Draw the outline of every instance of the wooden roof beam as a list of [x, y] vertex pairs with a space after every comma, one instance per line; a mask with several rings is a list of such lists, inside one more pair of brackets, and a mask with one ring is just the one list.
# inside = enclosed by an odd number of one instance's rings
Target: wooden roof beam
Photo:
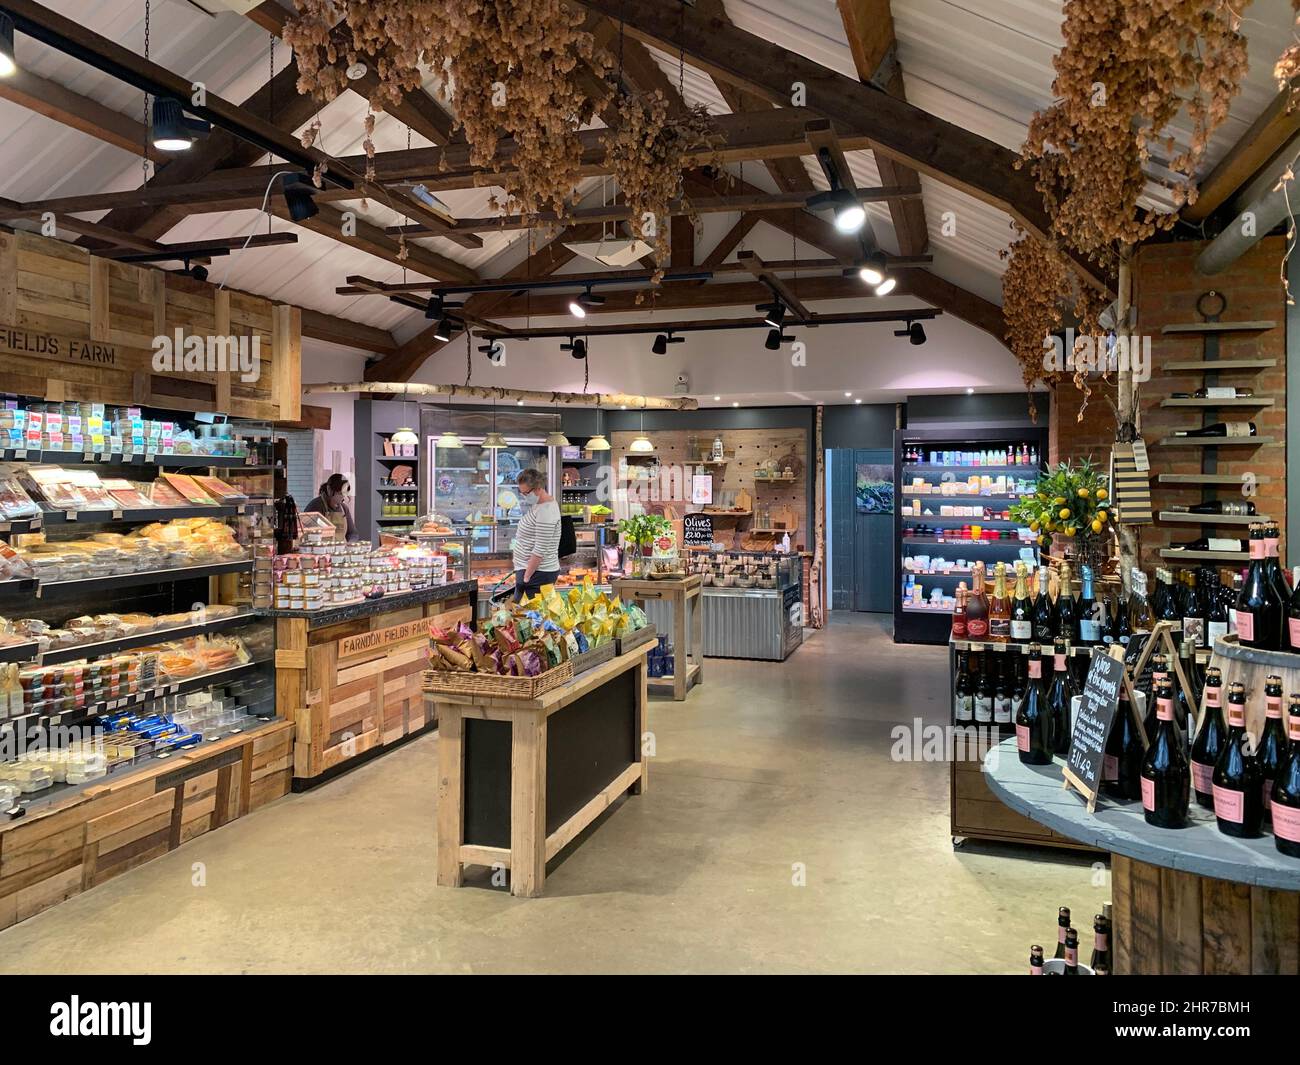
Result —
[[738, 260], [747, 268], [754, 278], [769, 288], [774, 296], [798, 317], [805, 320], [811, 318], [812, 314], [789, 285], [774, 273], [767, 268], [760, 256], [751, 250], [744, 250], [738, 253]]

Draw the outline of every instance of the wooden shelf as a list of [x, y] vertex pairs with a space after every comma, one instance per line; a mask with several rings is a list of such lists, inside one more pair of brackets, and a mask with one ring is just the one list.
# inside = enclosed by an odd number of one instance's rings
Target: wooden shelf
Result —
[[[1239, 486], [1244, 483], [1241, 475], [1199, 474], [1172, 474], [1164, 473], [1157, 476], [1158, 483], [1163, 484], [1198, 485], [1216, 485]], [[1264, 484], [1271, 483], [1272, 478], [1268, 476], [1258, 476], [1253, 479], [1254, 484]]]
[[1159, 553], [1161, 558], [1212, 561], [1250, 561], [1249, 551], [1238, 552], [1222, 551], [1202, 551], [1167, 549], [1162, 549]]
[[1217, 360], [1175, 360], [1164, 364], [1167, 370], [1203, 370], [1207, 371], [1228, 370], [1245, 370], [1273, 368], [1277, 366], [1277, 359], [1221, 359]]
[[1273, 328], [1278, 324], [1272, 320], [1250, 320], [1237, 322], [1214, 322], [1186, 323], [1167, 325], [1162, 328], [1162, 334], [1218, 334], [1236, 332], [1262, 332]]
[[1159, 406], [1163, 408], [1190, 408], [1211, 409], [1235, 407], [1240, 408], [1260, 408], [1273, 407], [1275, 400], [1253, 397], [1239, 397], [1230, 399], [1164, 399]]
[[1161, 511], [1158, 518], [1163, 522], [1210, 525], [1245, 525], [1269, 520], [1267, 515], [1229, 515], [1195, 514], [1173, 511]]
[[1169, 446], [1203, 447], [1214, 446], [1259, 446], [1275, 443], [1275, 438], [1268, 436], [1227, 437], [1183, 437], [1169, 436], [1156, 441], [1156, 445]]
[[715, 518], [746, 518], [752, 516], [752, 510], [740, 511], [721, 511], [703, 510], [701, 513], [707, 516]]
[[788, 477], [783, 476], [771, 477], [755, 477], [754, 481], [755, 485], [768, 484], [788, 484], [796, 482], [797, 478], [792, 475]]

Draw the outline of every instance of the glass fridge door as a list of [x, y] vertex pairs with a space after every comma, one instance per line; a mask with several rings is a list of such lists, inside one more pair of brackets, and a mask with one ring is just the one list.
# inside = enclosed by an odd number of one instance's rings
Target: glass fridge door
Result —
[[431, 513], [446, 519], [458, 530], [468, 533], [473, 553], [485, 553], [492, 550], [492, 525], [483, 523], [493, 516], [491, 484], [492, 452], [482, 448], [482, 438], [462, 438], [462, 446], [458, 448], [437, 447], [435, 436], [429, 436], [428, 453], [433, 456], [429, 474], [428, 497], [432, 502]]
[[506, 437], [510, 447], [494, 451], [494, 513], [497, 520], [495, 550], [510, 551], [514, 538], [514, 531], [524, 513], [523, 502], [516, 486], [519, 473], [529, 468], [541, 471], [547, 478], [547, 486], [554, 487], [554, 457], [542, 438]]

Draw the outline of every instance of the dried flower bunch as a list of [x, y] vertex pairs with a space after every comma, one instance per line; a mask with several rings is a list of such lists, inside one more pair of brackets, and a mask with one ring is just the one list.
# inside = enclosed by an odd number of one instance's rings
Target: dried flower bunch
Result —
[[[1275, 65], [1274, 74], [1280, 91], [1286, 91], [1290, 85], [1291, 90], [1290, 107], [1294, 108], [1300, 95], [1300, 85], [1291, 84], [1300, 76], [1300, 37], [1286, 48]], [[1291, 0], [1292, 9], [1296, 12], [1296, 29], [1300, 32], [1300, 0]]]
[[1009, 262], [1002, 281], [1004, 315], [1007, 323], [1007, 344], [1020, 365], [1032, 412], [1034, 407], [1031, 389], [1038, 381], [1054, 386], [1064, 378], [1064, 374], [1048, 370], [1045, 364], [1044, 339], [1062, 326], [1063, 317], [1062, 308], [1072, 295], [1070, 271], [1058, 252], [1041, 239], [1017, 227], [1018, 237], [1001, 255]]
[[[1223, 0], [1157, 0], [1138, 4], [1127, 0], [1065, 0], [1063, 28], [1065, 46], [1055, 59], [1054, 105], [1034, 116], [1021, 158], [1031, 166], [1058, 234], [1073, 248], [1109, 266], [1117, 245], [1134, 244], [1173, 224], [1175, 214], [1139, 208], [1150, 164], [1162, 164], [1173, 176], [1163, 181], [1179, 207], [1195, 200], [1192, 178], [1214, 130], [1223, 122], [1247, 68], [1246, 43], [1239, 31], [1241, 4]], [[1168, 129], [1184, 108], [1192, 129], [1188, 149], [1178, 153]], [[1158, 161], [1152, 154], [1156, 147], [1172, 157]]]
[[[296, 0], [300, 13], [285, 25], [284, 39], [293, 47], [300, 71], [299, 90], [329, 101], [347, 86], [346, 67], [360, 59], [378, 75], [369, 103], [376, 112], [398, 103], [404, 94], [421, 87], [425, 69], [441, 72], [470, 148], [471, 164], [483, 168], [494, 161], [501, 136], [514, 140], [510, 172], [492, 182], [505, 184], [514, 208], [525, 217], [549, 210], [564, 214], [573, 198], [580, 172], [582, 148], [578, 132], [603, 101], [588, 89], [600, 84], [610, 61], [563, 0]], [[370, 143], [374, 119], [367, 119], [366, 140]]]
[[[656, 285], [662, 277], [670, 252], [670, 217], [674, 203], [683, 196], [682, 170], [689, 154], [708, 148], [717, 149], [721, 144], [704, 105], [693, 106], [680, 117], [670, 121], [668, 103], [659, 89], [654, 92], [621, 96], [618, 107], [620, 121], [618, 127], [607, 130], [602, 138], [608, 164], [630, 210], [634, 232], [654, 245], [657, 268], [651, 282]], [[653, 219], [653, 232], [643, 221], [648, 216]]]

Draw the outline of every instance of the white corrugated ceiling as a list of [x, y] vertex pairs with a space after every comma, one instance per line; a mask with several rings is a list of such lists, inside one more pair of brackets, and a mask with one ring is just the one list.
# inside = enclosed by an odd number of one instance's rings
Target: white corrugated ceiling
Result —
[[[1031, 114], [1051, 102], [1052, 58], [1060, 46], [1060, 0], [893, 0], [892, 9], [908, 99], [915, 105], [1014, 150], [1021, 146]], [[413, 328], [419, 314], [376, 297], [339, 297], [333, 290], [350, 273], [397, 281], [403, 272], [394, 264], [299, 229], [297, 245], [250, 251], [214, 261], [213, 276], [234, 286], [402, 333]], [[137, 187], [142, 174], [138, 157], [0, 100], [0, 151], [8, 162], [0, 179], [0, 196], [21, 201]], [[267, 80], [269, 35], [233, 11], [208, 17], [186, 0], [153, 0], [150, 57], [182, 76], [204, 81], [211, 91], [233, 101], [245, 99]], [[936, 271], [995, 299], [1002, 265], [998, 254], [1011, 235], [1008, 215], [931, 179], [921, 179]], [[837, 6], [829, 0], [725, 0], [726, 10], [736, 25], [848, 76], [857, 77]], [[1228, 120], [1212, 139], [1205, 163], [1207, 170], [1229, 149], [1275, 96], [1272, 63], [1293, 32], [1289, 0], [1257, 0], [1245, 10], [1252, 68]], [[98, 71], [19, 36], [20, 57], [23, 67], [137, 119], [142, 105], [140, 94]], [[144, 52], [143, 0], [46, 0], [47, 6], [138, 52]], [[483, 233], [483, 247], [470, 250], [436, 237], [418, 243], [490, 277], [508, 270], [527, 253], [522, 232]], [[322, 110], [323, 146], [334, 155], [359, 153], [365, 101], [347, 93]], [[253, 211], [191, 216], [166, 235], [172, 241], [241, 234], [266, 227]], [[728, 110], [712, 79], [687, 65], [683, 80], [686, 100], [719, 114]], [[491, 188], [439, 194], [458, 217], [490, 215]], [[382, 151], [406, 146], [407, 130], [398, 119], [380, 115], [374, 139]], [[858, 151], [849, 158], [858, 184], [880, 184], [872, 154]], [[871, 206], [871, 222], [882, 246], [897, 248], [887, 207]], [[383, 204], [345, 204], [380, 227], [402, 220]], [[652, 54], [675, 86], [679, 80], [678, 56], [652, 49]], [[773, 187], [760, 166], [750, 165], [744, 176], [757, 186]], [[276, 47], [277, 67], [288, 61], [288, 49]], [[814, 183], [825, 186], [817, 166], [808, 165]], [[599, 196], [599, 182], [590, 181], [583, 192]], [[1185, 144], [1187, 130], [1174, 131]], [[417, 133], [411, 143], [427, 145]]]

